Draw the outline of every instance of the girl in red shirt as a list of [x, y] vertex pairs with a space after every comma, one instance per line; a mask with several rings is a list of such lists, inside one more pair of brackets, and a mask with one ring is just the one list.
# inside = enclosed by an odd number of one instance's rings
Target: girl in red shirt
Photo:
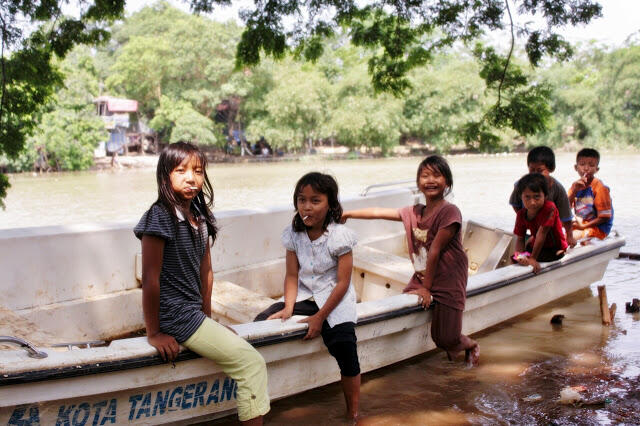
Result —
[[[539, 261], [545, 262], [558, 260], [563, 257], [568, 245], [563, 230], [558, 211], [554, 203], [547, 199], [547, 186], [545, 177], [538, 173], [532, 173], [522, 177], [518, 183], [518, 188], [524, 207], [518, 211], [514, 231], [517, 237], [515, 260], [522, 265], [533, 267], [533, 272], [538, 273], [540, 269]], [[532, 236], [525, 242], [525, 235], [528, 229]]]

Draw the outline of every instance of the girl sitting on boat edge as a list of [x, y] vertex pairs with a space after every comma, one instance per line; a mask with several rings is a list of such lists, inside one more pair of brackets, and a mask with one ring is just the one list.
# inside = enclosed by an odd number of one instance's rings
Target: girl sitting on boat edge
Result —
[[332, 176], [312, 171], [299, 179], [294, 190], [293, 201], [296, 212], [291, 223], [282, 232], [282, 242], [286, 250], [286, 274], [284, 284], [284, 301], [275, 303], [257, 316], [256, 321], [279, 318], [284, 321], [294, 315], [308, 315], [298, 322], [308, 323], [308, 331], [304, 339], [313, 339], [320, 334], [331, 355], [336, 359], [341, 373], [341, 382], [347, 406], [347, 417], [357, 419], [359, 407], [360, 385], [361, 381], [355, 330], [357, 319], [355, 290], [351, 284], [351, 276], [353, 263], [352, 250], [357, 241], [354, 233], [347, 227], [339, 223], [343, 210], [338, 199], [338, 185]]
[[228, 328], [211, 319], [211, 297], [213, 281], [209, 240], [212, 246], [217, 234], [216, 220], [210, 210], [213, 200], [213, 190], [206, 173], [207, 159], [195, 144], [178, 142], [169, 145], [160, 155], [157, 167], [158, 198], [140, 220], [134, 231], [142, 245], [142, 301], [148, 340], [164, 360], [173, 361], [179, 353], [179, 343], [202, 356], [212, 360], [229, 376], [237, 382], [237, 406], [239, 420], [246, 424], [261, 425], [263, 415], [270, 411], [265, 360], [256, 349]]

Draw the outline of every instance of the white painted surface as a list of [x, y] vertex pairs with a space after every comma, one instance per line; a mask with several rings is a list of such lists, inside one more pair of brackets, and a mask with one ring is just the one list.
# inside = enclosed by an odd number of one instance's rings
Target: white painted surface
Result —
[[[34, 330], [27, 323], [41, 328], [45, 337], [53, 335], [60, 341], [97, 339], [112, 332], [116, 334], [141, 328], [143, 323], [140, 306], [141, 291], [136, 276], [136, 256], [141, 247], [131, 231], [134, 224], [113, 226], [82, 226], [0, 231], [0, 287], [3, 291], [5, 308], [25, 319], [25, 337]], [[162, 365], [69, 378], [0, 387], [0, 422], [6, 423], [20, 404], [36, 404], [44, 423], [55, 422], [60, 408], [74, 406], [73, 415], [84, 416], [86, 407], [97, 407], [104, 401], [118, 400], [117, 423], [128, 422], [131, 414], [134, 422], [153, 423], [227, 414], [233, 410], [233, 401], [219, 401], [206, 406], [193, 406], [193, 391], [225, 381], [219, 369], [207, 359], [196, 359], [172, 365]], [[293, 216], [290, 208], [226, 212], [219, 215], [220, 235], [212, 253], [216, 282], [213, 299], [214, 315], [230, 323], [248, 321], [282, 291], [284, 249], [280, 246], [280, 233]], [[468, 298], [463, 331], [468, 334], [481, 330], [584, 287], [601, 278], [608, 261], [617, 254], [617, 248], [571, 264], [572, 259], [613, 245], [621, 240], [610, 239], [602, 243], [575, 249], [559, 262], [562, 266], [512, 285]], [[361, 301], [357, 307], [359, 322], [389, 312], [417, 306], [417, 296], [399, 294], [413, 272], [406, 253], [402, 227], [399, 223], [380, 221], [348, 221], [360, 236], [360, 244], [354, 252], [353, 282]], [[258, 348], [268, 363], [271, 398], [279, 398], [338, 380], [340, 371], [319, 338], [309, 342], [298, 339]], [[419, 312], [357, 326], [361, 369], [365, 372], [420, 354], [435, 347], [428, 336], [431, 313]], [[0, 375], [5, 375], [69, 367], [81, 370], [89, 365], [155, 355], [155, 349], [148, 344], [145, 337], [114, 340], [109, 346], [69, 351], [44, 348], [50, 357], [40, 360], [29, 358], [23, 350], [0, 350]], [[468, 225], [463, 234], [470, 258], [480, 267], [505, 233]], [[306, 329], [295, 317], [285, 322], [279, 320], [231, 325], [243, 338], [253, 339], [282, 335]], [[131, 401], [138, 396], [182, 389], [180, 408], [157, 416], [147, 415], [141, 398], [135, 411]], [[413, 203], [414, 195], [405, 189], [344, 201], [344, 208], [358, 208], [375, 205], [399, 207]], [[469, 292], [503, 280], [513, 280], [528, 274], [530, 269], [515, 265], [471, 276], [468, 285]], [[501, 259], [500, 253], [492, 253], [491, 262]], [[22, 260], [28, 257], [34, 259], [27, 268]], [[102, 416], [93, 409], [89, 415]]]

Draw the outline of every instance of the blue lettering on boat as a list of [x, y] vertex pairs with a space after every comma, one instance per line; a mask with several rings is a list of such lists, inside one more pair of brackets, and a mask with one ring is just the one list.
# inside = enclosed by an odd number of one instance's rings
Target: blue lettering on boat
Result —
[[58, 410], [58, 415], [56, 421], [56, 426], [84, 426], [89, 424], [89, 419], [91, 419], [91, 426], [103, 426], [108, 422], [112, 424], [116, 424], [117, 406], [117, 400], [115, 399], [99, 401], [92, 406], [87, 402], [83, 402], [77, 405], [73, 404], [68, 406], [66, 405], [61, 405]]
[[129, 402], [131, 405], [128, 419], [129, 421], [133, 420], [133, 416], [134, 416], [137, 403], [137, 402], [142, 400], [142, 395], [138, 394], [139, 395], [133, 395], [129, 397]]
[[156, 398], [153, 409], [152, 416], [156, 416], [157, 415], [159, 409], [159, 414], [162, 415], [166, 412], [167, 405], [169, 398], [169, 394], [170, 390], [167, 390], [164, 395], [164, 397], [163, 398], [163, 393], [161, 391], [157, 392]]
[[56, 422], [56, 426], [69, 426], [71, 425], [70, 416], [71, 413], [75, 407], [75, 405], [70, 405], [72, 406], [67, 407], [63, 405], [59, 407], [58, 416]]
[[[83, 402], [77, 405], [61, 405], [58, 409], [58, 416], [56, 419], [56, 426], [84, 426], [90, 424], [93, 426], [103, 426], [108, 422], [112, 424], [116, 423], [117, 408], [118, 404], [117, 400], [114, 398], [109, 401], [105, 399], [92, 405], [87, 402]], [[9, 424], [32, 424], [30, 423], [13, 423], [9, 422]], [[37, 406], [31, 407], [37, 410]], [[91, 418], [91, 423], [88, 422]]]
[[[203, 381], [156, 392], [155, 395], [151, 392], [129, 396], [129, 409], [128, 420], [133, 421], [165, 414], [168, 411], [184, 410], [207, 406], [213, 403], [217, 404], [224, 401], [230, 401], [237, 398], [237, 382], [226, 376], [223, 380], [217, 379], [213, 381], [210, 388], [208, 381]], [[55, 426], [103, 426], [108, 423], [117, 425], [117, 398], [108, 400], [102, 400], [92, 405], [88, 402], [68, 405], [64, 404], [59, 406]], [[37, 404], [34, 405], [24, 405], [15, 407], [7, 424], [14, 426], [28, 426], [41, 424], [39, 408]]]
[[84, 403], [79, 404], [74, 413], [72, 420], [73, 421], [72, 426], [85, 426], [86, 422], [88, 419], [90, 414], [91, 408], [88, 403], [84, 402]]
[[235, 382], [232, 378], [225, 377], [223, 386], [220, 399], [222, 401], [224, 401], [226, 395], [228, 401], [236, 397], [235, 392]]
[[203, 407], [207, 406], [211, 403], [218, 403], [226, 400], [230, 401], [236, 399], [237, 383], [233, 379], [226, 377], [221, 385], [219, 378], [213, 382], [208, 395], [207, 396], [208, 382], [204, 381], [196, 383], [191, 383], [184, 386], [179, 386], [155, 393], [155, 398], [152, 393], [141, 394], [137, 394], [129, 396], [129, 421], [138, 420], [143, 417], [147, 418], [165, 414], [168, 411], [185, 410], [195, 408], [199, 406]]
[[205, 406], [204, 399], [204, 395], [206, 391], [208, 382], [204, 381], [203, 382], [199, 382], [196, 386], [194, 397], [193, 408], [197, 407], [198, 403], [199, 400], [200, 402], [200, 406], [204, 407]]
[[139, 419], [144, 413], [145, 417], [149, 417], [151, 413], [151, 394], [150, 392], [146, 394], [145, 394], [143, 400], [136, 416], [136, 419]]
[[183, 398], [181, 406], [182, 409], [188, 409], [192, 407], [191, 399], [193, 395], [194, 394], [189, 391], [193, 391], [195, 387], [195, 383], [193, 383], [186, 386], [184, 391]]
[[[112, 424], [116, 424], [117, 408], [117, 399], [114, 398], [110, 400], [109, 405], [103, 418], [100, 423], [100, 426], [104, 425], [108, 421]], [[95, 426], [95, 421], [94, 424]]]
[[[21, 405], [15, 408], [8, 422], [8, 425], [16, 425], [21, 426], [38, 425], [40, 424], [39, 411], [38, 406]], [[28, 409], [28, 415], [26, 418], [27, 413]]]
[[[169, 402], [169, 411], [174, 411], [178, 409], [180, 407], [182, 398], [180, 396], [176, 397], [176, 394], [182, 394], [183, 390], [182, 386], [178, 386], [171, 392], [171, 396]], [[173, 404], [175, 400], [176, 408], [173, 408]]]
[[217, 380], [213, 382], [207, 401], [206, 405], [208, 406], [211, 402], [213, 402], [217, 404], [219, 401], [219, 395], [218, 397], [219, 389], [219, 380]]
[[107, 401], [105, 400], [106, 401], [101, 401], [95, 404], [94, 405], [93, 407], [95, 411], [92, 423], [91, 422], [92, 426], [98, 426], [98, 423], [102, 409], [103, 408], [107, 406]]

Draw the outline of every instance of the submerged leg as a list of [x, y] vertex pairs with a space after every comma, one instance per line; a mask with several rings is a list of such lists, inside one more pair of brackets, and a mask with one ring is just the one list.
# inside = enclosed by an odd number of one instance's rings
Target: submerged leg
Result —
[[359, 410], [360, 385], [361, 383], [361, 375], [359, 374], [356, 376], [352, 377], [341, 375], [341, 384], [343, 389], [347, 411], [348, 418], [353, 420], [357, 419]]
[[437, 346], [445, 351], [449, 360], [454, 360], [460, 351], [465, 351], [465, 361], [473, 365], [477, 365], [479, 360], [479, 348], [478, 343], [461, 333], [463, 311], [449, 307], [440, 303], [436, 303], [433, 310], [431, 329], [432, 338]]
[[352, 322], [341, 323], [332, 328], [324, 321], [322, 334], [323, 340], [328, 349], [330, 354], [336, 359], [341, 373], [341, 382], [345, 398], [348, 417], [353, 420], [357, 419], [359, 411], [360, 383], [361, 383], [360, 368], [357, 350], [357, 339], [355, 333], [355, 324]]

